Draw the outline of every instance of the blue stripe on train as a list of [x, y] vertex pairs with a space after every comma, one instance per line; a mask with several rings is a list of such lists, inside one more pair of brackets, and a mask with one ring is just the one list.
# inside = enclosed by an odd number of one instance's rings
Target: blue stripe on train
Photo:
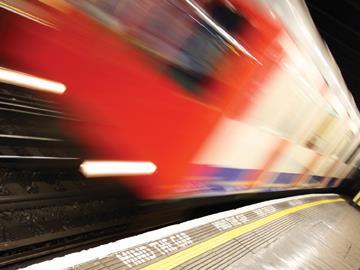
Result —
[[339, 178], [333, 177], [332, 177], [328, 183], [327, 187], [332, 187], [338, 179]]
[[273, 183], [280, 184], [290, 184], [293, 180], [294, 182], [295, 178], [299, 176], [299, 174], [293, 173], [278, 173], [277, 177], [273, 180]]
[[[194, 177], [198, 177], [202, 180], [194, 180], [198, 184], [203, 185], [204, 190], [215, 192], [221, 192], [225, 193], [231, 191], [237, 191], [244, 190], [245, 186], [236, 186], [230, 185], [232, 182], [236, 182], [240, 183], [246, 181], [250, 181], [255, 180], [254, 177], [259, 170], [253, 169], [232, 168], [226, 167], [221, 167], [206, 165], [200, 165], [194, 164], [191, 169], [189, 176]], [[295, 173], [273, 172], [268, 172], [269, 182], [268, 184], [274, 183], [275, 184], [289, 184], [289, 187], [277, 187], [265, 188], [264, 191], [267, 190], [271, 191], [280, 190], [285, 190], [291, 187], [292, 182], [302, 174]], [[310, 175], [307, 183], [311, 184], [315, 184], [319, 183], [324, 176]], [[332, 177], [327, 186], [329, 187], [333, 185], [338, 178]], [[229, 185], [226, 184], [224, 182], [229, 182]], [[203, 179], [200, 177], [205, 177], [205, 179]], [[219, 184], [219, 181], [223, 182]]]
[[189, 176], [194, 177], [200, 177], [209, 176], [207, 177], [212, 178], [216, 181], [244, 181], [251, 180], [253, 175], [259, 170], [251, 169], [233, 168], [225, 167], [221, 167], [205, 165], [192, 165]]
[[220, 168], [215, 172], [216, 173], [212, 176], [216, 178], [216, 180], [225, 181], [244, 181], [249, 180], [249, 176], [250, 178], [252, 176], [250, 175], [258, 170], [247, 169], [227, 168]]
[[315, 184], [315, 183], [319, 183], [324, 176], [322, 176], [312, 175], [308, 181], [308, 183]]

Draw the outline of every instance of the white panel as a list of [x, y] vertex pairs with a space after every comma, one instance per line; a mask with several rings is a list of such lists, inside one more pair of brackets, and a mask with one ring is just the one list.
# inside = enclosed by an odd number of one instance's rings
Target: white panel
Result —
[[208, 140], [193, 162], [199, 164], [207, 164], [227, 167], [246, 168], [258, 169], [263, 165], [272, 151], [279, 143], [279, 139], [272, 135], [268, 134], [245, 123], [234, 120], [225, 117], [218, 126], [216, 130]]
[[319, 161], [315, 166], [312, 171], [313, 174], [321, 176], [326, 176], [326, 174], [331, 166], [332, 166], [335, 161], [335, 160], [326, 156], [322, 156]]
[[261, 93], [256, 101], [256, 105], [251, 110], [247, 120], [257, 126], [265, 128], [286, 138], [293, 141], [303, 141], [302, 137], [306, 136], [306, 132], [309, 132], [308, 124], [313, 123], [314, 111], [321, 111], [330, 110], [320, 92], [321, 88], [326, 85], [318, 70], [307, 56], [299, 50], [290, 38], [284, 35], [280, 42], [288, 55], [279, 63], [279, 67], [273, 73], [261, 86]]
[[343, 176], [342, 175], [344, 171], [347, 167], [347, 165], [345, 163], [341, 162], [339, 162], [338, 166], [334, 172], [332, 173], [331, 177], [335, 177], [339, 178]]
[[299, 174], [304, 172], [304, 169], [309, 163], [316, 155], [315, 152], [307, 148], [298, 145], [292, 144], [287, 149], [283, 156], [271, 169], [272, 171], [281, 172], [295, 173], [299, 173]]

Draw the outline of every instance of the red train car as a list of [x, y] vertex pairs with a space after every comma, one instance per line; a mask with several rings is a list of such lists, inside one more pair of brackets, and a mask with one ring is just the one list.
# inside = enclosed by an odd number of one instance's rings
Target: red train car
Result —
[[[106, 168], [115, 170], [120, 162], [144, 162], [149, 168], [147, 175], [120, 176], [119, 180], [127, 184], [141, 197], [155, 199], [188, 196], [217, 195], [252, 191], [337, 186], [356, 165], [358, 152], [347, 164], [346, 159], [356, 150], [358, 139], [356, 132], [351, 132], [344, 119], [332, 116], [320, 103], [327, 99], [320, 93], [324, 83], [320, 73], [313, 67], [311, 59], [306, 59], [309, 70], [302, 70], [296, 63], [304, 58], [302, 52], [291, 39], [280, 22], [266, 15], [257, 4], [250, 1], [207, 1], [203, 0], [121, 1], [32, 1], [18, 1], [16, 6], [5, 0], [1, 11], [3, 23], [1, 49], [1, 66], [61, 83], [66, 87], [66, 91], [56, 99], [66, 109], [82, 120], [76, 123], [62, 122], [63, 128], [88, 154], [91, 159], [114, 161]], [[312, 82], [311, 90], [296, 85], [299, 75], [289, 72], [287, 65], [301, 71]], [[301, 112], [306, 112], [303, 118], [289, 116], [289, 106], [283, 106], [284, 97]], [[307, 91], [316, 94], [320, 102], [311, 102], [298, 95]], [[314, 141], [318, 136], [327, 140], [327, 148]], [[345, 131], [334, 137], [335, 127]], [[93, 176], [87, 170], [85, 162], [83, 169], [84, 175]], [[335, 161], [329, 157], [334, 153], [339, 156]], [[310, 121], [316, 113], [320, 121]], [[340, 150], [334, 150], [332, 146], [341, 144]], [[325, 121], [332, 128], [323, 128]]]

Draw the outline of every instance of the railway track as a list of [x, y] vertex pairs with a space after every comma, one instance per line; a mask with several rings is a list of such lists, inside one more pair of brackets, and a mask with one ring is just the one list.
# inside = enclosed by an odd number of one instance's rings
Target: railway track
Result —
[[129, 213], [129, 208], [121, 207], [125, 201], [115, 197], [106, 199], [87, 196], [87, 198], [71, 197], [55, 200], [46, 200], [17, 208], [13, 207], [0, 213], [0, 219], [2, 219], [0, 252], [1, 252], [0, 266], [3, 266], [67, 249], [116, 236], [121, 237], [127, 233], [130, 218], [133, 213]]
[[71, 182], [73, 186], [84, 180], [78, 172], [78, 167], [81, 161], [82, 154], [66, 137], [58, 126], [58, 120], [65, 117], [71, 121], [76, 121], [76, 119], [59, 111], [55, 103], [50, 100], [38, 97], [31, 91], [0, 83], [0, 202], [4, 204], [12, 200], [19, 201], [25, 201], [56, 193], [63, 195], [76, 187], [67, 187]]
[[4, 266], [39, 256], [116, 236], [119, 237], [125, 233], [135, 211], [136, 203], [131, 195], [117, 183], [98, 183], [85, 179], [79, 172], [78, 168], [81, 163], [83, 155], [77, 146], [68, 140], [58, 125], [58, 121], [80, 121], [73, 116], [61, 111], [55, 102], [43, 95], [37, 95], [30, 90], [0, 83], [0, 266]]

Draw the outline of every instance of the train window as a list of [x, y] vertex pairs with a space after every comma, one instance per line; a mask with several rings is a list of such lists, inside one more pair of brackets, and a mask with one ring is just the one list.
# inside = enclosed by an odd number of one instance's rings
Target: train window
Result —
[[[175, 79], [181, 83], [188, 89], [194, 91], [204, 82], [208, 80], [218, 61], [228, 50], [227, 43], [208, 23], [203, 22], [194, 26], [193, 31], [184, 43], [177, 58], [178, 61], [174, 62], [170, 67], [170, 73]], [[224, 29], [230, 33], [236, 30], [244, 19], [241, 15], [233, 11], [230, 7], [218, 2], [208, 9], [209, 15]]]
[[98, 0], [74, 1], [88, 12], [105, 22], [110, 22], [106, 16], [110, 17], [112, 21], [118, 23], [118, 31], [130, 38], [132, 42], [153, 55], [165, 66], [166, 74], [179, 83], [186, 89], [195, 94], [201, 94], [204, 84], [211, 79], [220, 61], [225, 55], [234, 51], [234, 47], [224, 35], [234, 36], [246, 23], [246, 19], [233, 7], [229, 1], [213, 0], [191, 0], [187, 1], [173, 0], [149, 0], [145, 1], [133, 0]]

